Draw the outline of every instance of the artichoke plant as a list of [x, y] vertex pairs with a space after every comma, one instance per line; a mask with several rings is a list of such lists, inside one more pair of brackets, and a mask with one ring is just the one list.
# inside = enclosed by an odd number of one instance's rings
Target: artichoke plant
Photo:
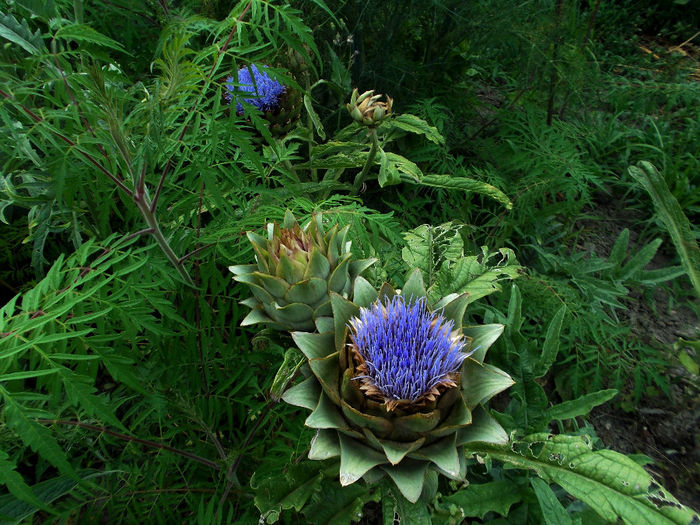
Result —
[[291, 404], [312, 410], [304, 424], [317, 430], [309, 451], [309, 459], [340, 458], [340, 483], [347, 486], [361, 478], [373, 483], [387, 474], [409, 501], [416, 502], [422, 493], [426, 477], [434, 470], [456, 480], [464, 480], [466, 473], [466, 459], [462, 446], [471, 442], [505, 443], [509, 439], [501, 426], [491, 417], [482, 404], [514, 383], [507, 373], [484, 362], [486, 351], [503, 331], [503, 325], [463, 326], [463, 320], [468, 302], [468, 294], [452, 294], [430, 305], [420, 271], [415, 269], [399, 293], [386, 283], [378, 292], [362, 277], [356, 279], [352, 301], [338, 294], [331, 293], [332, 318], [318, 323], [319, 333], [294, 332], [291, 336], [308, 361], [308, 378], [284, 392], [283, 400]]
[[375, 259], [352, 260], [351, 242], [346, 240], [349, 226], [339, 229], [337, 224], [325, 233], [321, 214], [314, 215], [307, 227], [301, 228], [292, 213], [288, 210], [281, 225], [270, 223], [267, 228], [268, 238], [252, 232], [246, 233], [255, 253], [256, 264], [229, 266], [237, 282], [245, 283], [254, 295], [241, 303], [253, 309], [240, 324], [267, 323], [276, 328], [289, 331], [309, 331], [317, 329], [316, 323], [331, 315], [330, 292], [336, 293], [343, 297], [350, 297], [353, 282]]

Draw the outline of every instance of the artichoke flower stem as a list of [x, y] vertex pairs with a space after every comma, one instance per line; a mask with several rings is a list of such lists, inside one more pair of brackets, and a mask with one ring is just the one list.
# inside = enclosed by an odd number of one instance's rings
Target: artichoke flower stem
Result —
[[182, 261], [174, 252], [161, 230], [154, 211], [152, 210], [141, 184], [139, 183], [134, 191], [133, 198], [136, 205], [144, 219], [148, 228], [142, 231], [145, 233], [150, 233], [154, 238], [167, 258], [175, 267], [178, 273], [185, 282], [191, 287], [195, 287], [194, 282], [184, 266]]
[[353, 186], [353, 194], [358, 194], [360, 189], [374, 162], [379, 146], [376, 130], [376, 128], [369, 128], [368, 133], [371, 140], [371, 148], [365, 164], [361, 172], [356, 177]]

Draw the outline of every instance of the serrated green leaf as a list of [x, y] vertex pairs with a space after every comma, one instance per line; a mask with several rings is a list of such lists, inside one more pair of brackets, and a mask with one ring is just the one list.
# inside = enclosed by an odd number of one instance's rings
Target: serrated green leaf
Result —
[[312, 496], [321, 490], [324, 477], [321, 471], [323, 464], [306, 461], [298, 464], [288, 465], [285, 471], [276, 476], [261, 480], [255, 474], [251, 480], [251, 486], [255, 493], [255, 504], [260, 511], [266, 523], [275, 523], [283, 510], [292, 508], [299, 512]]
[[338, 486], [336, 481], [326, 483], [323, 488], [323, 494], [304, 508], [303, 513], [308, 523], [323, 525], [349, 525], [359, 520], [362, 516], [362, 510], [369, 501], [379, 501], [380, 492], [371, 490], [370, 487], [356, 484], [345, 487]]
[[306, 110], [317, 133], [322, 140], [325, 140], [326, 136], [323, 126], [318, 116], [313, 107], [312, 100], [309, 95], [304, 95], [303, 100], [304, 105]]
[[[417, 183], [424, 186], [442, 188], [450, 190], [460, 190], [472, 193], [480, 194], [495, 200], [504, 206], [508, 210], [512, 209], [512, 203], [508, 197], [500, 190], [490, 184], [466, 177], [453, 176], [449, 175], [427, 174], [422, 177]], [[410, 179], [406, 182], [412, 182]]]
[[125, 52], [123, 46], [118, 42], [100, 33], [88, 25], [82, 24], [73, 24], [71, 25], [62, 27], [55, 33], [54, 37], [72, 40], [79, 42], [85, 42], [94, 44], [122, 52]]
[[666, 183], [654, 166], [650, 162], [642, 161], [636, 166], [630, 167], [628, 171], [633, 178], [642, 185], [649, 194], [656, 210], [668, 231], [681, 259], [683, 265], [693, 285], [698, 296], [700, 296], [700, 250], [690, 223], [678, 202], [670, 191]]
[[654, 257], [663, 240], [660, 239], [655, 239], [643, 247], [633, 256], [625, 264], [615, 275], [616, 278], [621, 281], [625, 281], [632, 278], [644, 269]]
[[535, 377], [539, 378], [545, 375], [556, 359], [559, 348], [560, 336], [560, 332], [564, 316], [567, 310], [567, 306], [563, 305], [558, 310], [548, 325], [545, 339], [540, 357], [537, 364]]
[[616, 396], [618, 391], [614, 389], [608, 389], [588, 394], [573, 400], [567, 401], [553, 406], [548, 409], [548, 415], [550, 420], [562, 420], [585, 416], [595, 407], [605, 403]]
[[548, 484], [539, 478], [531, 478], [530, 481], [537, 498], [539, 502], [543, 517], [546, 525], [573, 525], [573, 521], [557, 498]]
[[[4, 451], [0, 450], [0, 483], [8, 489], [11, 495], [23, 502], [40, 509], [46, 508], [43, 502], [37, 498], [32, 489], [25, 483], [23, 478], [16, 470], [17, 465], [13, 462], [9, 461], [9, 457]], [[0, 499], [0, 516], [11, 516], [8, 511], [2, 504], [2, 499]]]
[[283, 362], [280, 366], [276, 374], [270, 389], [271, 398], [276, 401], [280, 399], [285, 391], [289, 383], [296, 374], [301, 366], [305, 363], [304, 356], [295, 348], [290, 348], [285, 352]]
[[23, 442], [29, 446], [46, 460], [58, 468], [60, 472], [77, 480], [77, 475], [62, 449], [48, 430], [26, 414], [23, 406], [19, 404], [7, 390], [0, 385], [0, 392], [5, 402], [5, 414], [8, 426], [19, 435]]
[[436, 127], [430, 125], [424, 120], [414, 115], [408, 114], [400, 114], [384, 122], [380, 128], [383, 133], [395, 128], [412, 133], [422, 135], [435, 144], [445, 144], [444, 138], [440, 133]]
[[452, 505], [457, 507], [457, 516], [462, 518], [473, 517], [481, 519], [489, 512], [494, 512], [503, 516], [507, 516], [511, 506], [521, 500], [520, 490], [513, 482], [504, 480], [480, 484], [473, 483], [451, 495], [440, 499], [439, 506], [444, 507]]
[[32, 33], [25, 19], [20, 22], [10, 14], [5, 14], [0, 10], [0, 36], [18, 45], [33, 55], [40, 55], [44, 49], [44, 46], [40, 30]]
[[621, 519], [625, 523], [631, 525], [648, 524], [652, 525], [677, 524], [688, 525], [700, 519], [696, 513], [681, 504], [666, 491], [660, 487], [644, 469], [626, 456], [610, 450], [593, 451], [589, 438], [578, 436], [535, 434], [513, 443], [509, 446], [498, 446], [481, 444], [465, 445], [467, 452], [483, 455], [488, 454], [491, 458], [521, 468], [534, 470], [546, 483], [557, 483], [565, 490], [591, 507], [603, 518], [611, 522]]

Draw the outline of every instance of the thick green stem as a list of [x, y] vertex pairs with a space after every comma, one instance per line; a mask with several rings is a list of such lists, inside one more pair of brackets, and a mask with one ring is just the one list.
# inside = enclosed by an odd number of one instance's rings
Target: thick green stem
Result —
[[375, 128], [371, 128], [367, 131], [371, 140], [371, 148], [365, 164], [361, 172], [356, 177], [353, 186], [353, 194], [357, 194], [359, 191], [365, 179], [374, 163], [375, 158], [379, 148], [378, 140]]
[[175, 254], [161, 230], [154, 211], [151, 210], [149, 204], [146, 200], [145, 195], [136, 192], [134, 199], [137, 206], [149, 228], [149, 233], [153, 236], [167, 258], [175, 267], [182, 279], [190, 286], [195, 287], [194, 282], [185, 268], [180, 258]]

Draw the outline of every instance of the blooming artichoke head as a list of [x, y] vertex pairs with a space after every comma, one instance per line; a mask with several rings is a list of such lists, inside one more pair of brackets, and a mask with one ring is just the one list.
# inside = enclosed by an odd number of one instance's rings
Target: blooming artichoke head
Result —
[[231, 104], [235, 103], [237, 114], [244, 115], [245, 111], [241, 102], [253, 105], [264, 112], [264, 116], [270, 123], [270, 130], [277, 135], [285, 134], [294, 124], [298, 118], [301, 108], [301, 94], [296, 90], [284, 85], [270, 76], [265, 70], [267, 66], [258, 67], [255, 63], [239, 69], [235, 78], [230, 75], [226, 80], [224, 98]]
[[371, 128], [377, 127], [383, 121], [391, 115], [393, 100], [387, 96], [385, 101], [380, 101], [384, 95], [375, 95], [373, 90], [367, 91], [360, 95], [358, 90], [354, 89], [351, 96], [351, 101], [346, 106], [352, 118], [357, 122]]
[[267, 323], [284, 330], [315, 330], [317, 321], [332, 314], [329, 292], [334, 292], [345, 297], [349, 296], [355, 278], [373, 263], [374, 259], [352, 260], [351, 243], [346, 239], [349, 226], [341, 229], [336, 225], [325, 233], [321, 215], [315, 215], [306, 228], [301, 228], [291, 212], [287, 211], [281, 226], [273, 223], [268, 224], [266, 238], [250, 231], [247, 235], [255, 253], [256, 264], [231, 266], [229, 270], [234, 273], [234, 280], [247, 284], [254, 296], [242, 302], [253, 309], [241, 324]]
[[514, 384], [508, 374], [483, 362], [486, 351], [502, 332], [503, 325], [464, 326], [463, 320], [468, 302], [468, 294], [452, 294], [431, 305], [428, 301], [420, 270], [414, 270], [400, 293], [386, 283], [378, 292], [362, 276], [355, 281], [353, 300], [331, 293], [332, 318], [319, 323], [319, 333], [293, 332], [294, 341], [308, 359], [309, 377], [286, 392], [282, 398], [291, 404], [311, 409], [305, 425], [317, 429], [308, 455], [312, 459], [325, 459], [340, 455], [340, 482], [345, 486], [363, 477], [370, 482], [388, 475], [407, 499], [415, 503], [421, 494], [428, 468], [454, 479], [463, 479], [467, 473], [463, 446], [471, 441], [507, 442], [507, 434], [482, 406], [492, 396]]

